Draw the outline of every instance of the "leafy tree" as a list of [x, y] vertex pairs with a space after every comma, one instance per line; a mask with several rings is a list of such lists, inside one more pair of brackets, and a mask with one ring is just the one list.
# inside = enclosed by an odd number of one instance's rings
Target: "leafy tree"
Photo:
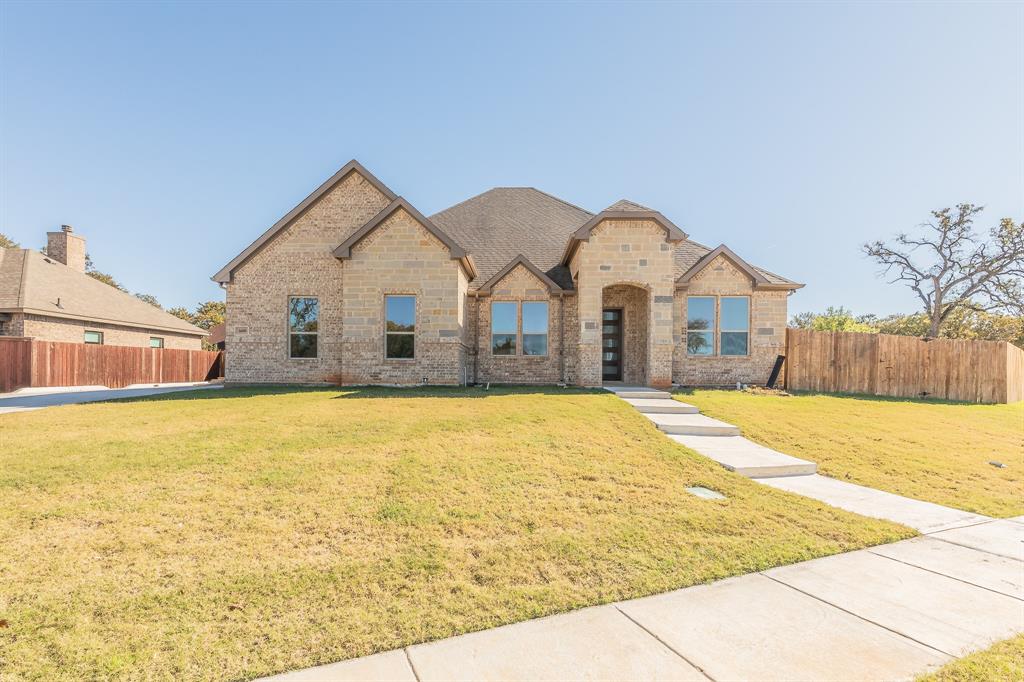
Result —
[[85, 273], [90, 277], [122, 291], [127, 293], [128, 289], [115, 280], [110, 274], [105, 273], [95, 270], [89, 270]]
[[159, 302], [155, 296], [147, 294], [140, 293], [136, 293], [135, 297], [142, 301], [162, 310], [162, 306]]
[[851, 311], [841, 306], [837, 307], [829, 306], [823, 314], [817, 314], [808, 312], [796, 315], [791, 319], [790, 326], [817, 331], [841, 331], [871, 333], [878, 333], [877, 328], [859, 318], [855, 317]]
[[921, 301], [929, 322], [928, 336], [937, 338], [948, 317], [959, 309], [1024, 315], [1024, 225], [1004, 217], [997, 226], [990, 229], [988, 241], [983, 240], [975, 233], [973, 225], [975, 218], [984, 208], [963, 202], [954, 209], [945, 208], [931, 213], [935, 222], [924, 223], [924, 236], [913, 236], [903, 233], [896, 236], [892, 245], [877, 241], [862, 245], [864, 252], [883, 266], [882, 275], [895, 274], [890, 283], [902, 282], [914, 291]]
[[20, 248], [20, 244], [16, 242], [3, 233], [0, 233], [0, 248], [16, 249]]
[[192, 314], [184, 306], [176, 306], [165, 311], [172, 315], [193, 324]]
[[192, 317], [193, 324], [201, 328], [208, 330], [214, 326], [223, 323], [225, 319], [226, 303], [221, 301], [207, 301], [198, 305]]

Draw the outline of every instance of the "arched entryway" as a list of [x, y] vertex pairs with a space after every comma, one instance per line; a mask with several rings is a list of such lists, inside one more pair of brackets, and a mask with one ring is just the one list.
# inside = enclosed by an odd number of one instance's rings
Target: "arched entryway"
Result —
[[646, 385], [648, 381], [648, 356], [650, 307], [648, 290], [643, 286], [627, 283], [619, 283], [602, 288], [602, 379], [603, 383], [618, 382], [634, 385]]

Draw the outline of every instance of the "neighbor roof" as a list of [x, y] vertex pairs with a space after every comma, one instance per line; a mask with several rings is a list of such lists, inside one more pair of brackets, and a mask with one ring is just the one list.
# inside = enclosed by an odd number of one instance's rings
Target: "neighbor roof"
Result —
[[0, 312], [10, 313], [17, 312], [119, 325], [159, 331], [205, 336], [207, 332], [133, 296], [32, 250], [0, 248]]

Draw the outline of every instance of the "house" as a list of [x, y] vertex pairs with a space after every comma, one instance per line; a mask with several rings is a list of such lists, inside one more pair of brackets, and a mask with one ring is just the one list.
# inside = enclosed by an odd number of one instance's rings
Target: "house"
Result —
[[712, 249], [697, 243], [660, 212], [623, 199], [596, 214], [533, 188], [499, 186], [427, 218], [353, 159], [213, 276], [227, 291], [227, 382], [239, 383], [446, 384], [493, 382], [599, 386], [610, 381], [656, 386], [764, 383], [784, 346], [788, 295], [802, 285], [750, 264], [724, 245]]
[[0, 249], [0, 336], [35, 337], [40, 340], [76, 343], [200, 350], [201, 340], [207, 332], [86, 274], [86, 241], [65, 224], [60, 231], [48, 233], [46, 255], [30, 249]]

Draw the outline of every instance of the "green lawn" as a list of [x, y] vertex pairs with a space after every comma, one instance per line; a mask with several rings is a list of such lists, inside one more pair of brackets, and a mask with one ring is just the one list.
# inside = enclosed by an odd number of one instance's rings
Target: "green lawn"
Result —
[[[342, 659], [580, 607], [657, 592], [911, 536], [909, 528], [858, 516], [751, 482], [673, 443], [625, 403], [606, 393], [565, 390], [228, 390], [127, 402], [71, 406], [0, 417], [0, 634], [0, 679], [240, 679]], [[682, 489], [699, 484], [724, 492], [725, 501], [698, 500]]]
[[[972, 512], [999, 517], [1009, 517], [1024, 514], [1024, 402], [1008, 405], [979, 405], [919, 400], [813, 394], [791, 395], [719, 390], [696, 390], [677, 393], [678, 399], [696, 405], [706, 414], [740, 426], [745, 437], [783, 452], [818, 462], [820, 474]], [[989, 461], [1003, 462], [1007, 468], [995, 468]]]
[[918, 682], [1004, 682], [1024, 680], [1024, 634], [998, 643], [987, 649], [949, 663], [934, 673], [918, 678]]

